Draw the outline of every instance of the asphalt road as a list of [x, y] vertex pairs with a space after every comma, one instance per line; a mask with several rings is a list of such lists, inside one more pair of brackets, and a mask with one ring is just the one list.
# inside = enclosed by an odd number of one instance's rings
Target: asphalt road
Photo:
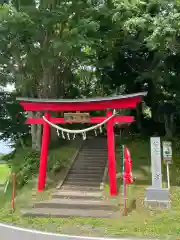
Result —
[[[21, 240], [138, 240], [138, 239], [130, 238], [106, 238], [87, 237], [79, 236], [64, 235], [60, 234], [49, 233], [37, 231], [26, 229], [16, 227], [8, 225], [2, 224], [0, 224], [0, 239], [5, 240], [16, 240], [14, 239]], [[144, 240], [142, 239], [140, 239], [140, 240]]]

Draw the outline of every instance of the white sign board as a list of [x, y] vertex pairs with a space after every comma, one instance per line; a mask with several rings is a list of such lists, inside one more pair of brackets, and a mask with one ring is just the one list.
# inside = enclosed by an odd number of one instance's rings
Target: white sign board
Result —
[[163, 160], [167, 163], [171, 163], [172, 161], [172, 142], [168, 141], [163, 141]]
[[161, 148], [160, 137], [151, 137], [151, 162], [152, 180], [152, 187], [157, 189], [158, 188], [162, 188], [162, 178], [161, 161]]

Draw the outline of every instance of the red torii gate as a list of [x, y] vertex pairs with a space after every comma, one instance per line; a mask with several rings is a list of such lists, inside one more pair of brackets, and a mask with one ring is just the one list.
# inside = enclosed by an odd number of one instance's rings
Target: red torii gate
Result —
[[[52, 123], [57, 124], [67, 124], [64, 118], [51, 118], [50, 111], [62, 112], [69, 111], [95, 111], [106, 110], [107, 112], [106, 117], [91, 117], [89, 123], [95, 124], [102, 122], [113, 115], [112, 109], [117, 109], [136, 108], [136, 105], [143, 99], [141, 98], [147, 94], [144, 92], [140, 93], [124, 95], [110, 97], [100, 98], [78, 99], [44, 99], [22, 98], [17, 99], [25, 111], [41, 111], [45, 112], [44, 117]], [[108, 156], [108, 164], [110, 187], [110, 192], [111, 196], [117, 196], [116, 171], [115, 148], [114, 137], [114, 123], [130, 123], [134, 121], [134, 118], [131, 116], [113, 116], [107, 123], [107, 134]], [[48, 155], [48, 148], [50, 137], [50, 125], [43, 118], [34, 118], [30, 117], [26, 120], [26, 124], [43, 124], [43, 130], [41, 148], [40, 162], [38, 184], [38, 192], [42, 191], [45, 187], [46, 181], [46, 171]]]

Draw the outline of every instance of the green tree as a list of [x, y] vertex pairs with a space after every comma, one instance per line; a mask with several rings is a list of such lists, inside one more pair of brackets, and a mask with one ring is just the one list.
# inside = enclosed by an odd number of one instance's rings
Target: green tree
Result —
[[[60, 3], [53, 1], [40, 1], [38, 6], [31, 1], [19, 1], [15, 1], [15, 7], [5, 5], [1, 7], [1, 16], [2, 24], [0, 28], [0, 34], [1, 38], [0, 43], [3, 58], [2, 71], [2, 75], [4, 76], [5, 82], [9, 81], [6, 76], [9, 76], [15, 84], [16, 89], [20, 92], [22, 96], [44, 98], [63, 98], [72, 95], [69, 91], [77, 75], [75, 70], [80, 66], [91, 66], [94, 53], [92, 49], [101, 41], [95, 36], [99, 26], [98, 22], [92, 17], [98, 15], [98, 9], [95, 9], [91, 3], [80, 1], [69, 3], [66, 1], [60, 1]], [[32, 145], [40, 148], [40, 136], [41, 132], [39, 125], [36, 129], [32, 129], [33, 142], [37, 143]], [[90, 52], [85, 50], [90, 48]]]
[[14, 143], [18, 142], [19, 140], [23, 148], [24, 146], [24, 139], [28, 134], [29, 136], [29, 130], [28, 126], [24, 124], [25, 120], [25, 117], [22, 109], [18, 103], [16, 101], [16, 95], [13, 93], [8, 93], [4, 91], [3, 91], [0, 94], [0, 139], [6, 140], [10, 140]]
[[[114, 1], [113, 14], [112, 18], [114, 25], [114, 36], [111, 40], [111, 47], [109, 54], [111, 57], [110, 61], [102, 70], [103, 79], [102, 80], [103, 83], [116, 91], [120, 88], [121, 90], [124, 89], [124, 92], [130, 93], [144, 90], [148, 91], [148, 95], [146, 99], [146, 103], [150, 107], [152, 114], [152, 119], [156, 124], [153, 125], [157, 127], [157, 123], [164, 124], [166, 133], [167, 136], [172, 136], [177, 113], [177, 97], [179, 94], [179, 85], [176, 77], [179, 70], [177, 67], [172, 67], [177, 61], [179, 53], [179, 46], [178, 42], [179, 38], [179, 20], [180, 14], [179, 3], [175, 1], [156, 1], [152, 0], [148, 1], [137, 1]], [[108, 55], [105, 48], [104, 50], [104, 54]], [[168, 109], [171, 108], [171, 115]], [[141, 107], [137, 109], [141, 112]], [[169, 60], [172, 63], [169, 65]]]
[[[43, 98], [54, 98], [83, 97], [136, 92], [141, 91], [148, 91], [148, 95], [145, 101], [151, 110], [154, 126], [164, 125], [166, 135], [172, 136], [179, 113], [179, 100], [180, 92], [178, 80], [179, 70], [177, 63], [179, 59], [179, 31], [180, 5], [179, 1], [153, 0], [132, 0], [84, 1], [80, 0], [68, 2], [64, 0], [58, 1], [51, 1], [15, 0], [12, 5], [2, 5], [0, 11], [1, 24], [0, 29], [0, 45], [1, 49], [0, 62], [2, 84], [9, 82], [14, 83], [17, 90], [21, 96]], [[31, 126], [33, 148], [39, 148], [41, 132], [40, 126]], [[142, 106], [137, 107], [138, 130], [142, 131]]]

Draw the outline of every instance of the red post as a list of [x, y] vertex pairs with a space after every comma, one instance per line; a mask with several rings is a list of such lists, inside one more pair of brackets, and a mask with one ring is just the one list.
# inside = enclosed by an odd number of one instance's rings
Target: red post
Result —
[[[41, 147], [40, 164], [39, 170], [38, 187], [38, 191], [40, 192], [44, 190], [46, 182], [46, 171], [47, 167], [48, 153], [48, 148], [50, 136], [50, 128], [49, 124], [44, 121], [43, 125], [43, 129], [42, 140]], [[50, 114], [46, 112], [44, 116], [49, 120], [50, 120]]]
[[[108, 170], [109, 174], [110, 190], [110, 194], [111, 196], [115, 196], [117, 195], [117, 191], [116, 174], [116, 166], [115, 153], [115, 149], [114, 132], [114, 123], [113, 119], [112, 119], [107, 122], [107, 135], [108, 153]], [[109, 117], [113, 115], [112, 111], [108, 110], [107, 113], [107, 117]]]

